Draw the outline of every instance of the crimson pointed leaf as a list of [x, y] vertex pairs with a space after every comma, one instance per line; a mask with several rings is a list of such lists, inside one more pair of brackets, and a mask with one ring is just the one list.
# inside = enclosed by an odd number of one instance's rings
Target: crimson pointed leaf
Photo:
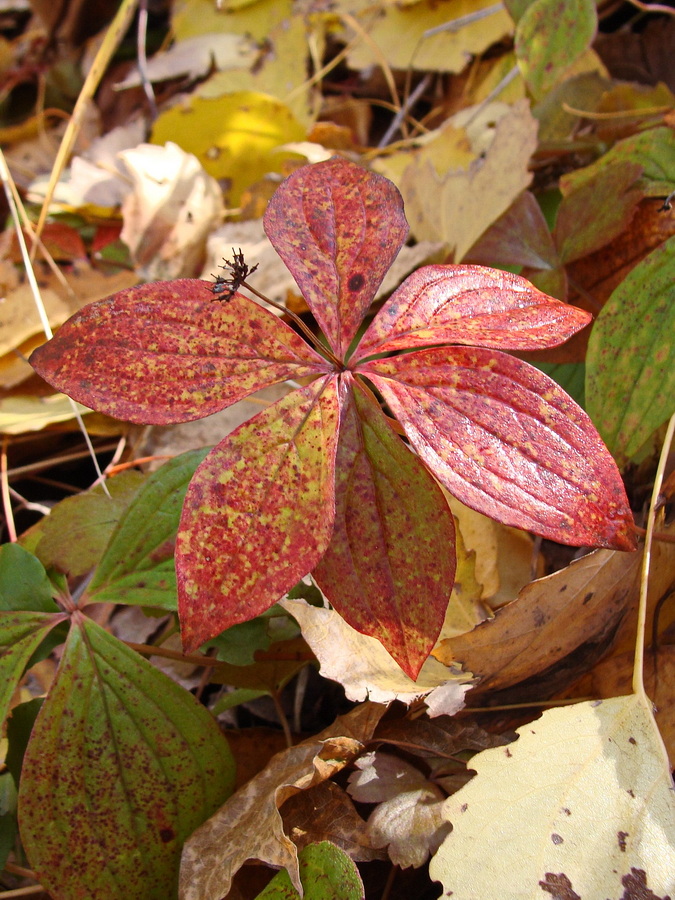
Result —
[[336, 519], [331, 544], [312, 574], [334, 607], [353, 628], [378, 639], [411, 678], [416, 678], [442, 627], [455, 575], [454, 519], [440, 489], [418, 458], [411, 453], [389, 425], [383, 413], [358, 383], [347, 373], [342, 390], [345, 397], [336, 467]]
[[393, 358], [368, 362], [359, 367], [374, 382], [401, 423], [420, 456], [447, 489], [467, 505], [506, 524], [526, 529], [563, 543], [611, 547], [624, 550], [635, 549], [633, 521], [618, 470], [587, 415], [552, 380], [532, 366], [505, 354], [478, 348], [451, 347], [419, 351]]
[[122, 896], [131, 900], [165, 900], [176, 895], [178, 869], [183, 841], [231, 794], [235, 771], [230, 751], [212, 716], [187, 692], [93, 622], [80, 616], [71, 629], [57, 675], [41, 710], [24, 758], [19, 797], [19, 816], [22, 840], [31, 865], [54, 900], [86, 897], [95, 900]]
[[361, 340], [355, 354], [355, 359], [403, 348], [411, 348], [443, 343], [466, 344], [505, 349], [533, 350], [560, 344], [591, 321], [590, 314], [554, 299], [539, 291], [525, 279], [507, 272], [474, 265], [430, 265], [417, 270], [398, 288], [379, 312]]
[[192, 650], [232, 625], [252, 618], [273, 604], [315, 566], [328, 545], [334, 520], [334, 469], [339, 413], [336, 380], [324, 378], [288, 395], [234, 431], [212, 450], [197, 470], [188, 489], [179, 528], [176, 550], [179, 613], [185, 650]]
[[311, 310], [336, 353], [344, 356], [382, 280], [406, 238], [408, 230], [401, 197], [395, 186], [385, 178], [338, 157], [301, 168], [286, 179], [273, 196], [264, 217], [264, 226], [268, 237], [296, 280]]
[[147, 424], [168, 424], [199, 419], [224, 408], [263, 387], [288, 379], [326, 371], [326, 362], [274, 314], [239, 294], [226, 303], [214, 302], [209, 283], [191, 278], [168, 282], [156, 282], [132, 288], [86, 306], [59, 329], [56, 336], [33, 353], [30, 360], [34, 368], [48, 383], [85, 405], [123, 420]]

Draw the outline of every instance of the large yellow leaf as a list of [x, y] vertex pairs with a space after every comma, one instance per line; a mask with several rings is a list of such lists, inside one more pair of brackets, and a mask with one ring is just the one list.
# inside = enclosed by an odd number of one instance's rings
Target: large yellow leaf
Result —
[[[488, 0], [424, 0], [411, 6], [387, 5], [374, 16], [370, 7], [361, 17], [361, 24], [365, 27], [372, 42], [376, 44], [392, 68], [406, 69], [410, 66], [426, 71], [459, 72], [463, 70], [471, 56], [480, 54], [490, 46], [513, 32], [513, 23], [504, 8], [462, 25], [458, 20], [495, 4]], [[378, 62], [370, 42], [361, 41], [349, 55], [348, 62], [352, 68], [361, 69]], [[460, 27], [449, 29], [424, 37], [425, 33], [453, 21]]]
[[[459, 262], [487, 228], [501, 216], [532, 180], [527, 166], [537, 143], [537, 124], [531, 114], [527, 99], [510, 106], [491, 131], [489, 147], [484, 148], [475, 147], [478, 154], [466, 167], [456, 168], [452, 164], [443, 170], [438, 169], [440, 146], [432, 142], [418, 152], [413, 162], [406, 168], [400, 183], [407, 215], [412, 231], [418, 239], [442, 241], [454, 255], [454, 261]], [[451, 145], [456, 148], [456, 135], [451, 132]], [[438, 141], [447, 140], [441, 132]]]
[[646, 700], [633, 695], [550, 710], [538, 720], [519, 729], [519, 740], [505, 747], [484, 751], [470, 760], [477, 777], [445, 802], [444, 816], [454, 827], [432, 861], [429, 874], [456, 900], [539, 900], [546, 895], [587, 900], [626, 897], [662, 897], [675, 889], [675, 795], [663, 745]]
[[235, 207], [244, 189], [270, 172], [282, 172], [284, 160], [296, 155], [279, 150], [280, 146], [288, 142], [305, 140], [305, 130], [296, 120], [288, 107], [274, 97], [250, 91], [239, 91], [210, 99], [191, 98], [161, 114], [155, 123], [152, 134], [152, 142], [159, 145], [173, 140], [184, 150], [195, 155], [209, 174], [225, 183], [227, 202]]

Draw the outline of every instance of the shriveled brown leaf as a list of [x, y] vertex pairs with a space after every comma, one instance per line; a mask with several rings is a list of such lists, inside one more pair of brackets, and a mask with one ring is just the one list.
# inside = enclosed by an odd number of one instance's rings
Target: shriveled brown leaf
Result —
[[329, 778], [359, 755], [363, 748], [363, 742], [368, 740], [385, 709], [374, 704], [363, 704], [312, 739], [275, 755], [267, 767], [232, 796], [184, 845], [179, 883], [180, 900], [218, 900], [227, 894], [234, 874], [249, 859], [259, 859], [275, 867], [285, 867], [296, 890], [302, 891], [298, 867], [297, 848], [284, 831], [279, 808], [288, 798]]
[[358, 813], [349, 795], [333, 781], [325, 781], [308, 790], [298, 793], [288, 799], [284, 804], [281, 811], [285, 831], [300, 850], [309, 844], [325, 840], [330, 840], [356, 861], [368, 861], [387, 858], [385, 851], [374, 847], [368, 834], [366, 822]]
[[444, 663], [458, 662], [473, 672], [480, 680], [477, 690], [481, 692], [506, 688], [545, 670], [559, 662], [589, 641], [597, 643], [609, 637], [620, 622], [631, 599], [641, 555], [607, 550], [598, 550], [573, 563], [565, 569], [526, 585], [515, 601], [498, 610], [494, 619], [482, 624], [468, 634], [440, 643], [434, 651], [434, 656]]

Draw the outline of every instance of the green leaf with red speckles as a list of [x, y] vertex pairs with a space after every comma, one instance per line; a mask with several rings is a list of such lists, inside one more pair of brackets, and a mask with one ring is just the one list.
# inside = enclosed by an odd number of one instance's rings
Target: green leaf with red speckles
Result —
[[218, 411], [262, 388], [289, 379], [327, 371], [327, 362], [276, 316], [248, 298], [238, 295], [225, 303], [215, 302], [208, 282], [192, 279], [158, 282], [132, 288], [86, 306], [59, 329], [55, 337], [32, 353], [30, 360], [36, 371], [49, 383], [85, 405], [122, 420], [147, 424], [167, 424], [191, 421]]
[[673, 300], [673, 284], [675, 280], [675, 237], [671, 237], [636, 266], [614, 292], [598, 317], [590, 336], [587, 359], [586, 388], [587, 408], [608, 446], [620, 462], [628, 460], [675, 411], [675, 304]]
[[12, 696], [23, 676], [27, 664], [46, 636], [59, 622], [63, 621], [63, 615], [56, 613], [48, 613], [22, 610], [22, 611], [3, 612], [0, 624], [0, 731], [2, 730]]
[[129, 900], [165, 900], [176, 895], [178, 869], [183, 841], [231, 794], [235, 768], [226, 742], [209, 713], [185, 690], [88, 619], [79, 616], [74, 620], [55, 681], [41, 710], [24, 759], [19, 798], [19, 818], [22, 841], [32, 868], [54, 900], [85, 897], [97, 900], [123, 896]]
[[539, 291], [522, 277], [503, 271], [474, 265], [430, 265], [417, 270], [397, 289], [376, 316], [357, 347], [354, 358], [360, 359], [373, 354], [443, 343], [464, 344], [505, 349], [534, 350], [562, 343], [591, 321], [590, 314], [556, 300]]
[[187, 493], [176, 546], [179, 607], [183, 645], [188, 652], [232, 625], [252, 618], [271, 606], [315, 566], [327, 548], [333, 528], [334, 510], [334, 472], [339, 414], [336, 380], [323, 378], [281, 399], [236, 429], [210, 452], [195, 474]]
[[[300, 878], [304, 891], [304, 900], [363, 900], [365, 895], [364, 888], [356, 865], [345, 852], [329, 841], [321, 841], [307, 846], [299, 852], [298, 858]], [[285, 869], [278, 873], [254, 900], [300, 900], [300, 895], [291, 883], [288, 873]]]
[[264, 217], [264, 226], [268, 237], [296, 280], [311, 310], [336, 353], [343, 358], [385, 275], [406, 238], [408, 229], [400, 193], [389, 180], [338, 157], [299, 169], [285, 180], [273, 196]]
[[348, 374], [342, 390], [345, 395], [336, 468], [336, 524], [329, 548], [312, 574], [334, 607], [352, 627], [379, 640], [409, 676], [415, 680], [442, 627], [455, 575], [455, 537], [453, 516], [440, 489], [419, 459], [410, 453], [364, 388]]
[[563, 543], [596, 545], [625, 550], [635, 549], [633, 521], [619, 472], [586, 413], [552, 380], [528, 364], [500, 352], [476, 348], [452, 347], [419, 351], [363, 364], [359, 370], [371, 379], [403, 425], [407, 435], [420, 456], [443, 485], [463, 503], [506, 524], [522, 528]]
[[181, 454], [163, 465], [147, 479], [121, 518], [87, 589], [87, 601], [125, 603], [175, 610], [177, 605], [176, 582], [174, 562], [175, 540], [183, 503], [190, 479], [208, 451], [204, 449]]

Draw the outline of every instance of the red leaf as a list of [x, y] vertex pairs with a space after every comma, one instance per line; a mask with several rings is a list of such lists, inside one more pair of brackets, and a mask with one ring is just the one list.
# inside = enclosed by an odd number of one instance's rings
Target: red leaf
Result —
[[156, 282], [125, 290], [85, 307], [64, 324], [53, 339], [36, 350], [29, 359], [34, 368], [48, 383], [91, 408], [123, 420], [147, 424], [168, 424], [199, 419], [224, 408], [263, 387], [291, 378], [327, 371], [329, 365], [275, 315], [239, 294], [227, 303], [214, 302], [209, 283], [191, 278], [167, 282]]
[[408, 229], [399, 192], [391, 182], [339, 157], [334, 157], [328, 161], [301, 168], [286, 179], [273, 196], [264, 217], [264, 228], [270, 240], [297, 282], [307, 303], [336, 353], [343, 358], [382, 280], [406, 238]]
[[426, 350], [363, 364], [359, 369], [371, 378], [401, 423], [420, 456], [447, 489], [467, 505], [503, 523], [526, 529], [565, 544], [602, 546], [625, 550], [635, 549], [633, 520], [617, 468], [589, 418], [554, 381], [524, 362], [499, 352], [470, 348], [452, 347]]
[[358, 346], [354, 359], [402, 348], [410, 348], [442, 343], [466, 344], [505, 349], [531, 350], [554, 346], [565, 341], [592, 320], [590, 314], [554, 299], [539, 291], [525, 279], [507, 272], [471, 265], [446, 266], [433, 264], [422, 268], [410, 275], [394, 293], [376, 316]]
[[336, 524], [328, 550], [312, 574], [336, 610], [353, 628], [378, 639], [411, 678], [416, 678], [442, 627], [455, 575], [454, 518], [436, 482], [392, 430], [381, 410], [348, 372], [341, 387], [344, 398], [336, 465]]
[[177, 538], [176, 555], [179, 612], [185, 651], [190, 652], [231, 625], [249, 620], [268, 608], [315, 566], [329, 544], [334, 518], [334, 471], [339, 415], [336, 380], [326, 377], [288, 395], [235, 430], [209, 453], [197, 470], [188, 488]]

